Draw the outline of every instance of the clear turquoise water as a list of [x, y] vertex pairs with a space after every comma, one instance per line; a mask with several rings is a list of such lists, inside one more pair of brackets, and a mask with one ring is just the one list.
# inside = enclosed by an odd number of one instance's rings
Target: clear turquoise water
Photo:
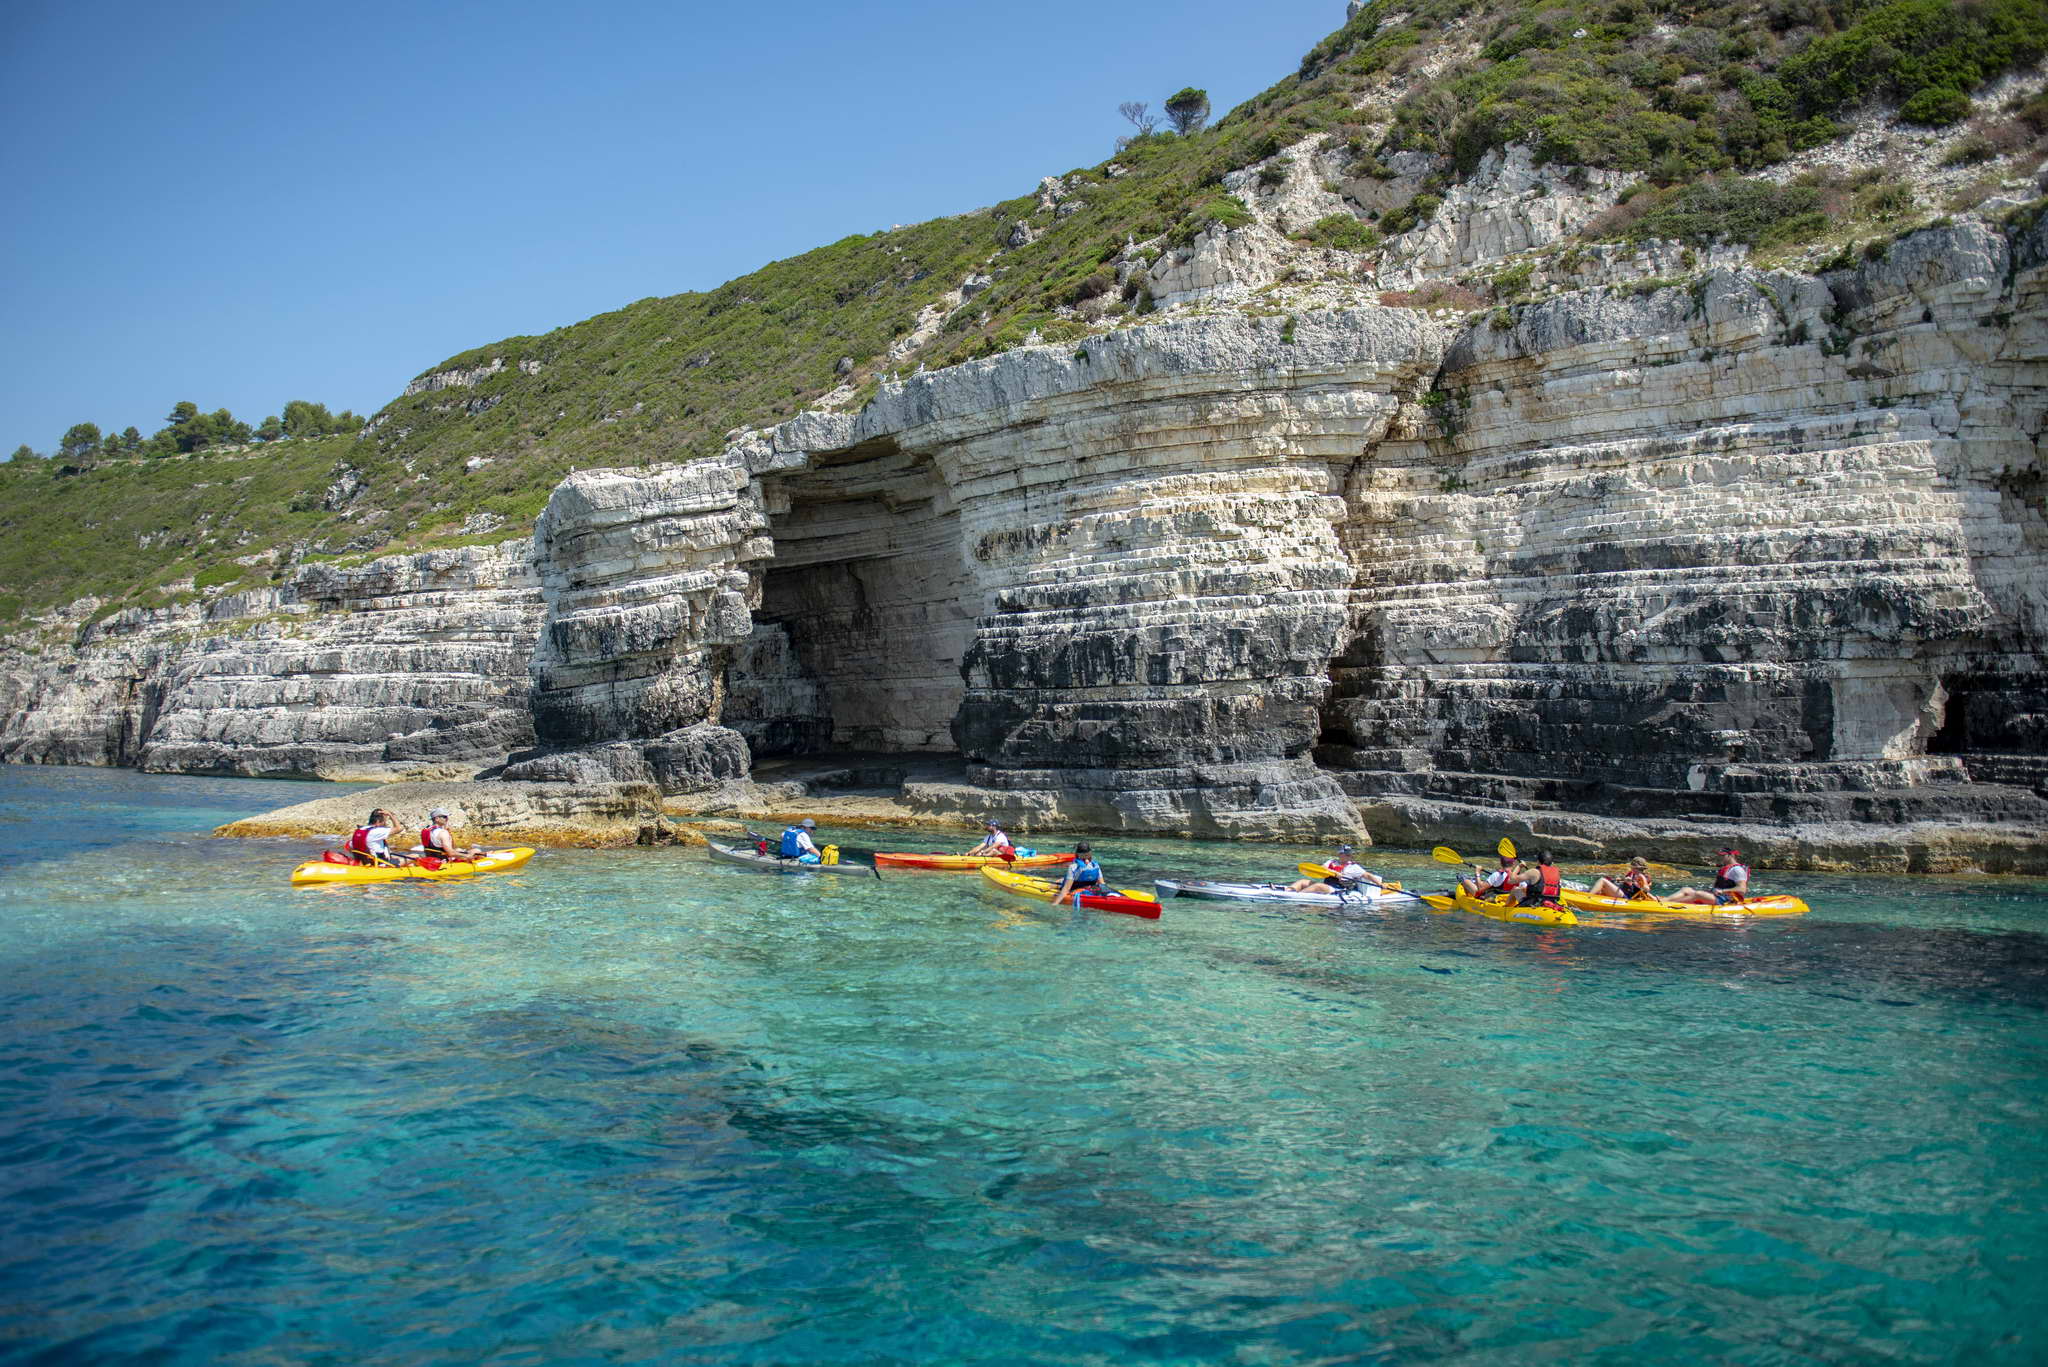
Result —
[[[2048, 1288], [2048, 899], [2030, 882], [1781, 878], [1820, 910], [1788, 921], [1543, 930], [1410, 912], [1352, 919], [1179, 901], [1156, 923], [1011, 903], [970, 876], [786, 879], [708, 865], [700, 851], [543, 852], [524, 873], [449, 885], [293, 891], [283, 881], [302, 845], [203, 839], [211, 824], [299, 798], [309, 786], [0, 768], [0, 1361], [189, 1363], [652, 1363], [2041, 1362]], [[1111, 877], [1283, 870], [1306, 851], [1103, 840]], [[1433, 884], [1426, 859], [1388, 854], [1378, 863]]]

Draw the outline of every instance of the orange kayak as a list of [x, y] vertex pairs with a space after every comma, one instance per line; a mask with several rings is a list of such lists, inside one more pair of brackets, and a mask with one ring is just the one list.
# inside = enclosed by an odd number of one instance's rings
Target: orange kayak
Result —
[[1007, 861], [995, 856], [976, 856], [935, 853], [899, 853], [876, 853], [873, 860], [877, 866], [934, 870], [971, 871], [987, 866], [1002, 868], [1031, 868], [1060, 866], [1070, 863], [1074, 857], [1071, 853], [1057, 854], [1036, 854]]

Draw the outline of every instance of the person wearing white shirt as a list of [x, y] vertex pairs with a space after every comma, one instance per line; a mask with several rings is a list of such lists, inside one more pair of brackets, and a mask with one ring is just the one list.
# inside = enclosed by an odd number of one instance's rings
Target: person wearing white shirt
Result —
[[1322, 879], [1303, 878], [1290, 885], [1288, 891], [1331, 893], [1353, 891], [1363, 886], [1381, 887], [1384, 880], [1355, 862], [1353, 847], [1345, 845], [1339, 847], [1335, 855], [1323, 862], [1327, 872]]

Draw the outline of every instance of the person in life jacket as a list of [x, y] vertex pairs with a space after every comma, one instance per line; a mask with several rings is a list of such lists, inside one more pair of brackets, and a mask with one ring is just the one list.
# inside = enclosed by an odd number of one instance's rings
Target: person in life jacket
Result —
[[358, 864], [383, 865], [401, 865], [409, 862], [406, 857], [396, 854], [389, 847], [389, 838], [397, 823], [395, 817], [386, 809], [379, 808], [372, 811], [365, 825], [355, 829], [347, 839], [344, 848]]
[[1337, 893], [1354, 891], [1364, 886], [1381, 887], [1384, 879], [1355, 862], [1353, 846], [1341, 845], [1333, 856], [1323, 862], [1327, 873], [1320, 879], [1302, 878], [1289, 885], [1288, 890], [1296, 892]]
[[810, 818], [803, 818], [800, 823], [787, 826], [781, 835], [777, 851], [780, 857], [806, 864], [818, 864], [823, 859], [810, 833], [816, 829], [816, 822]]
[[1729, 847], [1718, 851], [1719, 867], [1711, 889], [1703, 890], [1687, 887], [1671, 895], [1670, 901], [1698, 905], [1738, 905], [1749, 898], [1750, 871], [1740, 860], [1739, 850]]
[[1522, 868], [1514, 856], [1499, 856], [1498, 867], [1490, 871], [1477, 864], [1472, 865], [1473, 875], [1469, 877], [1460, 876], [1459, 883], [1473, 898], [1484, 898], [1504, 894], [1523, 880]]
[[1083, 894], [1094, 895], [1103, 893], [1103, 878], [1100, 866], [1092, 857], [1091, 845], [1083, 841], [1074, 847], [1073, 857], [1054, 899], [1055, 903], [1063, 902], [1071, 895], [1077, 899], [1075, 904], [1079, 905], [1078, 897]]
[[1617, 881], [1603, 876], [1596, 880], [1591, 889], [1592, 895], [1632, 901], [1652, 901], [1651, 881], [1648, 871], [1648, 863], [1642, 856], [1630, 858], [1627, 869]]
[[482, 848], [471, 846], [465, 847], [456, 845], [449, 823], [451, 818], [448, 810], [436, 808], [430, 814], [430, 825], [419, 832], [419, 844], [426, 854], [450, 861], [472, 861], [484, 854]]
[[969, 856], [995, 856], [1011, 862], [1016, 858], [1014, 844], [998, 822], [989, 819], [985, 824], [987, 834], [983, 841], [965, 854]]
[[1558, 899], [1562, 889], [1561, 871], [1554, 866], [1551, 850], [1538, 850], [1534, 867], [1526, 870], [1526, 878], [1517, 885], [1512, 905], [1558, 909], [1560, 905]]

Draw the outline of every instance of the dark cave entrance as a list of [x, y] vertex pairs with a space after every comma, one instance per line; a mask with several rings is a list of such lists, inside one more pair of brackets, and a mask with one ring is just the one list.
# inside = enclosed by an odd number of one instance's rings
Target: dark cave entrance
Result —
[[1968, 719], [1971, 692], [1952, 678], [1943, 680], [1946, 695], [1940, 724], [1926, 742], [1925, 750], [1928, 755], [1960, 755], [1971, 749]]
[[976, 597], [958, 545], [958, 519], [948, 491], [928, 458], [901, 452], [886, 438], [818, 458], [811, 468], [763, 479], [776, 555], [764, 575], [752, 639], [737, 651], [728, 673], [724, 721], [745, 735], [757, 758], [835, 752], [953, 754], [952, 726], [963, 696], [960, 661], [973, 637]]

